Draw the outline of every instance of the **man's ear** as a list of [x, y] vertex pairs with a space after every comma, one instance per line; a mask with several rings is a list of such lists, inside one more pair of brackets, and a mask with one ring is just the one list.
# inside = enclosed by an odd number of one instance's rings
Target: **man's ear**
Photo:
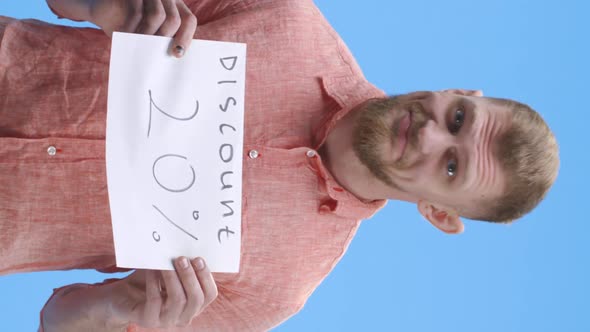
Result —
[[447, 90], [442, 90], [442, 92], [451, 93], [459, 95], [470, 96], [483, 97], [483, 91], [481, 90], [476, 90], [456, 89], [445, 89]]
[[448, 234], [457, 234], [462, 233], [464, 229], [464, 225], [458, 214], [455, 210], [440, 206], [420, 199], [417, 204], [418, 209], [421, 215], [429, 221], [435, 227]]

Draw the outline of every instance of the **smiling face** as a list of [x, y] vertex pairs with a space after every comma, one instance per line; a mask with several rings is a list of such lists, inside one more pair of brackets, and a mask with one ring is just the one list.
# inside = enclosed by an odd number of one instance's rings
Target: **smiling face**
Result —
[[427, 217], [443, 217], [458, 213], [467, 216], [477, 213], [474, 209], [481, 201], [498, 197], [504, 192], [506, 178], [495, 156], [495, 142], [510, 126], [510, 111], [488, 99], [455, 92], [418, 92], [382, 100], [373, 100], [364, 105], [357, 120], [353, 136], [353, 147], [358, 158], [378, 179], [397, 191], [401, 191], [417, 203], [421, 213]]

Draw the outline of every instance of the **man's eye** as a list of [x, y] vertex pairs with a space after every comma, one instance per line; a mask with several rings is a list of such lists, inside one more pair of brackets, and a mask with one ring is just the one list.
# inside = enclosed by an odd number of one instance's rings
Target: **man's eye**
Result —
[[457, 172], [457, 162], [455, 159], [452, 159], [448, 160], [446, 168], [447, 175], [450, 177], [455, 177], [455, 176]]
[[450, 125], [449, 129], [452, 134], [457, 134], [462, 126], [464, 121], [465, 115], [465, 111], [461, 108], [457, 108], [454, 112], [452, 120], [452, 122]]

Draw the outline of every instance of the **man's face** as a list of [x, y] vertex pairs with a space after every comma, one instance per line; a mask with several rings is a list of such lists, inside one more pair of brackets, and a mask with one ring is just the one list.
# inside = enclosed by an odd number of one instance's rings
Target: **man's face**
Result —
[[461, 213], [470, 210], [484, 199], [496, 198], [504, 191], [505, 177], [494, 154], [494, 144], [499, 135], [507, 129], [510, 124], [510, 111], [495, 104], [486, 98], [467, 95], [462, 92], [418, 92], [390, 98], [386, 101], [366, 103], [357, 120], [353, 138], [355, 152], [363, 164], [368, 167], [375, 176], [396, 190], [404, 192], [415, 201], [428, 201]]

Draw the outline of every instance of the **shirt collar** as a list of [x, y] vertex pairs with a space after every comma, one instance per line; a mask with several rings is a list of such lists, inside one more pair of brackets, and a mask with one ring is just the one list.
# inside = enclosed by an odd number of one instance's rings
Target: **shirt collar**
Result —
[[[325, 115], [314, 129], [314, 148], [319, 149], [326, 139], [328, 134], [334, 127], [337, 121], [341, 119], [359, 104], [371, 98], [381, 98], [386, 96], [384, 92], [365, 80], [364, 78], [360, 78], [356, 75], [347, 75], [349, 76], [327, 77], [322, 77], [322, 85], [325, 92], [336, 104], [337, 106], [327, 111]], [[319, 213], [329, 213], [331, 212], [343, 217], [355, 219], [366, 219], [370, 217], [386, 204], [386, 200], [380, 200], [369, 202], [364, 202], [340, 186], [322, 163], [321, 158], [316, 158], [317, 162], [316, 167], [318, 174], [323, 181], [321, 187], [329, 196], [334, 201], [320, 204]]]
[[384, 92], [365, 80], [364, 78], [359, 79], [358, 75], [346, 75], [348, 76], [326, 77], [322, 77], [322, 85], [324, 90], [329, 97], [336, 102], [337, 107], [327, 111], [319, 123], [314, 129], [314, 148], [318, 149], [324, 142], [337, 121], [341, 119], [359, 104], [371, 98], [381, 98], [386, 96]]

